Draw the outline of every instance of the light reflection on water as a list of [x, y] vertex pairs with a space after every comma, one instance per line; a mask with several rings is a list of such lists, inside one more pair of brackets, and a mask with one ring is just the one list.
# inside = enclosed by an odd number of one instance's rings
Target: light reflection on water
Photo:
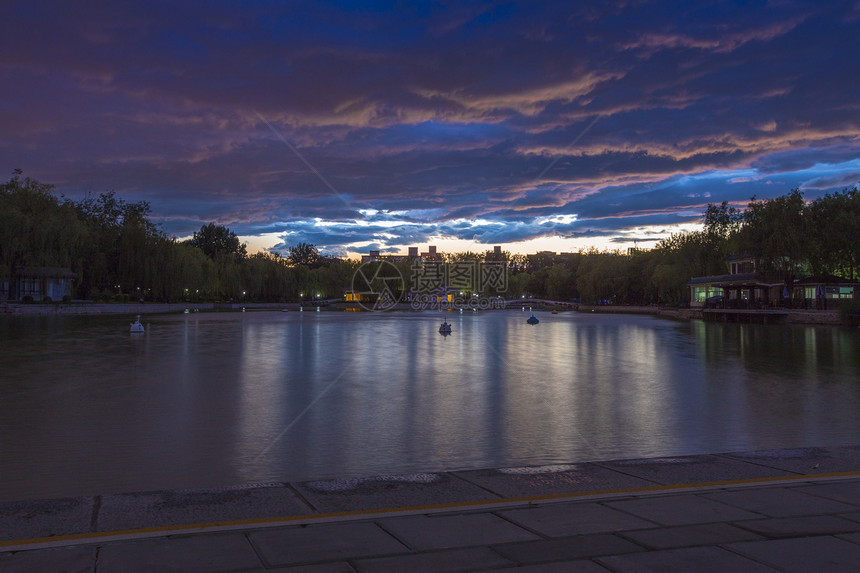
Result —
[[674, 322], [641, 315], [542, 314], [539, 326], [528, 326], [521, 311], [447, 314], [455, 333], [445, 338], [437, 333], [440, 313], [239, 313], [144, 316], [145, 334], [128, 335], [128, 317], [2, 317], [0, 329], [0, 500], [412, 472], [528, 465], [809, 445], [836, 445], [860, 442], [860, 331], [847, 329]]

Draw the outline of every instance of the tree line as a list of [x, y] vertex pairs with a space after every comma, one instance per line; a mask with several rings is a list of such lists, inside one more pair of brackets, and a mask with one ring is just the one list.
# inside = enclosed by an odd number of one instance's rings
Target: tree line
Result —
[[54, 195], [52, 186], [22, 175], [17, 169], [10, 180], [0, 185], [0, 282], [9, 282], [11, 301], [18, 298], [14, 290], [18, 275], [33, 267], [67, 268], [76, 273], [73, 298], [93, 300], [200, 301], [226, 300], [285, 301], [339, 293], [343, 283], [348, 285], [355, 263], [323, 256], [312, 246], [301, 244], [292, 249], [293, 258], [284, 258], [272, 253], [247, 254], [246, 247], [232, 231], [214, 223], [203, 226], [191, 239], [180, 241], [159, 230], [150, 218], [151, 208], [149, 202], [127, 202], [111, 191], [87, 196], [76, 201]]
[[[54, 194], [52, 186], [24, 176], [17, 169], [10, 180], [0, 185], [0, 281], [14, 285], [17, 274], [29, 267], [64, 267], [76, 273], [74, 298], [96, 300], [199, 301], [221, 300], [279, 302], [339, 298], [351, 285], [359, 262], [322, 255], [314, 245], [301, 243], [291, 248], [287, 258], [267, 251], [248, 255], [245, 246], [229, 228], [211, 222], [183, 242], [162, 232], [150, 219], [151, 209], [149, 202], [127, 202], [112, 192], [92, 194], [76, 201]], [[443, 262], [503, 262], [507, 271], [506, 289], [480, 294], [517, 298], [524, 296], [557, 300], [639, 305], [656, 304], [682, 305], [690, 300], [686, 283], [691, 277], [727, 273], [725, 258], [731, 253], [752, 255], [758, 270], [783, 280], [789, 288], [796, 278], [810, 274], [831, 274], [847, 279], [857, 279], [860, 271], [860, 194], [855, 186], [806, 203], [798, 189], [775, 199], [753, 200], [742, 210], [725, 203], [707, 205], [702, 230], [676, 234], [662, 240], [651, 250], [635, 250], [625, 253], [592, 249], [568, 254], [540, 253], [528, 256], [493, 252], [443, 254]], [[406, 291], [415, 287], [412, 262], [405, 258], [395, 263], [404, 278]]]

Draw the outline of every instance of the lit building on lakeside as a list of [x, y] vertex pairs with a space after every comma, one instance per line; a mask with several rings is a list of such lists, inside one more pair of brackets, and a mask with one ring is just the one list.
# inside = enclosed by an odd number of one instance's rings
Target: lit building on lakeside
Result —
[[19, 301], [27, 297], [34, 302], [51, 301], [60, 301], [65, 297], [71, 297], [73, 281], [77, 279], [77, 274], [68, 268], [50, 267], [16, 267], [13, 273], [6, 271], [0, 266], [0, 301], [9, 300], [13, 302]]
[[691, 307], [702, 307], [712, 305], [717, 305], [735, 308], [789, 306], [795, 308], [818, 309], [837, 308], [847, 300], [852, 300], [858, 291], [858, 282], [840, 278], [832, 275], [812, 276], [795, 280], [792, 285], [787, 286], [776, 276], [767, 276], [757, 271], [753, 258], [748, 256], [731, 255], [725, 259], [730, 274], [699, 277], [692, 277], [687, 283], [691, 290]]

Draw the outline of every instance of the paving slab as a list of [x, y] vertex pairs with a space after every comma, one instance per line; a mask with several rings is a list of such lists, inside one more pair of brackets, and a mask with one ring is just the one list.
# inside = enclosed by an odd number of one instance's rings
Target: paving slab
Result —
[[809, 516], [765, 519], [739, 522], [737, 526], [769, 538], [796, 537], [815, 535], [822, 535], [860, 531], [860, 523], [835, 516], [821, 515], [823, 516]]
[[672, 485], [677, 484], [687, 484], [781, 476], [796, 475], [795, 472], [749, 463], [744, 460], [715, 455], [694, 455], [689, 456], [597, 462], [600, 466], [662, 484]]
[[605, 503], [607, 507], [633, 514], [661, 525], [669, 526], [688, 525], [701, 523], [722, 522], [761, 518], [762, 515], [692, 494], [646, 497]]
[[860, 507], [860, 480], [856, 481], [847, 481], [815, 484], [793, 488], [796, 491], [807, 494], [822, 497], [833, 500], [851, 504]]
[[96, 547], [72, 547], [68, 548], [47, 549], [32, 551], [22, 551], [14, 553], [0, 553], [0, 570], [4, 573], [30, 573], [41, 572], [64, 573], [93, 573], [96, 557]]
[[400, 573], [406, 571], [413, 573], [450, 573], [511, 567], [515, 564], [486, 547], [475, 547], [477, 548], [459, 549], [372, 559], [364, 559], [355, 561], [355, 569], [360, 573]]
[[412, 549], [422, 551], [444, 549], [540, 539], [538, 536], [491, 513], [473, 513], [462, 515], [430, 516], [422, 515], [378, 520], [378, 524]]
[[500, 511], [498, 515], [548, 537], [563, 537], [593, 533], [601, 533], [654, 527], [654, 523], [600, 504], [578, 502], [580, 503], [555, 503], [519, 509]]
[[112, 531], [175, 525], [196, 524], [247, 519], [309, 514], [313, 511], [289, 488], [282, 485], [268, 485], [264, 486], [247, 486], [198, 490], [186, 490], [108, 495], [102, 497], [96, 523], [96, 531]]
[[806, 494], [799, 490], [781, 487], [764, 487], [760, 488], [741, 489], [703, 494], [701, 497], [773, 517], [781, 517], [828, 514], [855, 511], [860, 508], [856, 506], [833, 500]]
[[860, 532], [855, 533], [841, 534], [835, 536], [839, 538], [860, 545]]
[[[575, 561], [558, 562], [523, 566], [512, 569], [492, 569], [491, 571], [512, 571], [515, 573], [608, 573], [609, 569], [601, 566], [592, 561], [584, 560], [577, 560]], [[481, 571], [490, 571], [482, 569]]]
[[18, 540], [86, 532], [90, 531], [93, 515], [94, 499], [87, 497], [31, 501], [11, 502], [0, 502], [0, 540]]
[[368, 522], [349, 522], [301, 527], [290, 527], [255, 531], [249, 534], [249, 538], [258, 551], [267, 566], [295, 565], [367, 557], [380, 557], [388, 555], [411, 553], [409, 549], [374, 523]]
[[519, 564], [532, 564], [557, 561], [568, 561], [607, 555], [625, 554], [645, 550], [642, 546], [612, 534], [593, 534], [564, 538], [493, 546], [494, 551]]
[[458, 476], [504, 497], [520, 497], [606, 490], [622, 489], [652, 486], [655, 482], [632, 476], [590, 463], [563, 465], [523, 467], [454, 472]]
[[726, 545], [725, 548], [789, 572], [825, 571], [830, 572], [856, 572], [860, 563], [860, 545], [830, 536], [810, 537], [762, 541], [744, 542]]
[[763, 572], [773, 572], [777, 570], [717, 547], [694, 547], [597, 558], [597, 562], [605, 565], [617, 573], [643, 573], [647, 572], [662, 573], [687, 573], [695, 571], [697, 573], [724, 573], [730, 571], [740, 571], [752, 573]]
[[713, 545], [741, 541], [765, 539], [760, 535], [726, 523], [709, 523], [674, 527], [664, 527], [652, 529], [635, 531], [628, 531], [618, 534], [650, 549], [667, 549], [708, 545]]
[[526, 572], [692, 570], [855, 570], [860, 560], [860, 479], [825, 481], [805, 477], [798, 481], [715, 486], [695, 491], [630, 492], [593, 499], [537, 501], [510, 506], [470, 505], [472, 501], [645, 487], [656, 482], [686, 484], [749, 478], [749, 473], [764, 472], [763, 478], [783, 474], [795, 463], [851, 457], [859, 448], [805, 448], [782, 455], [772, 452], [740, 459], [734, 454], [477, 471], [308, 482], [300, 484], [258, 484], [238, 488], [111, 495], [95, 498], [0, 503], [0, 533], [14, 540], [97, 530], [105, 531], [332, 512], [436, 505], [424, 515], [395, 515], [384, 513], [324, 517], [324, 521], [303, 525], [243, 526], [243, 532], [170, 535], [162, 530], [150, 533], [156, 537], [136, 541], [90, 540], [70, 549], [37, 549], [0, 553], [0, 571], [94, 571], [148, 571], [219, 571], [333, 573], [363, 573], [367, 571], [501, 571], [513, 569]]
[[345, 562], [326, 563], [322, 564], [287, 567], [269, 568], [256, 570], [242, 573], [356, 573], [356, 571], [349, 563]]
[[734, 459], [754, 463], [800, 474], [816, 474], [855, 471], [860, 471], [860, 446], [842, 446], [833, 448], [812, 447], [789, 449], [778, 449], [728, 453], [722, 455]]
[[181, 571], [185, 573], [216, 573], [263, 567], [248, 539], [242, 534], [216, 534], [162, 538], [138, 541], [108, 543], [100, 548], [98, 556], [98, 572], [149, 573], [156, 571]]
[[323, 513], [387, 508], [410, 507], [449, 503], [495, 499], [501, 497], [448, 473], [423, 473], [417, 474], [397, 475], [304, 482], [291, 484], [315, 509]]

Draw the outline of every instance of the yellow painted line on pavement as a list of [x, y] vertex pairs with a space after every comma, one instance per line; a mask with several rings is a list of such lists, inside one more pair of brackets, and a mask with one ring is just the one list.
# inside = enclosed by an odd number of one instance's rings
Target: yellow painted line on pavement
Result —
[[860, 471], [780, 476], [666, 485], [644, 486], [591, 491], [454, 502], [392, 508], [370, 509], [276, 517], [220, 521], [200, 524], [185, 524], [100, 532], [89, 532], [28, 539], [0, 541], [0, 551], [15, 551], [159, 537], [182, 534], [224, 532], [234, 530], [363, 519], [369, 516], [383, 516], [436, 513], [460, 509], [491, 508], [559, 501], [606, 497], [624, 494], [658, 493], [672, 491], [785, 482], [811, 481], [832, 478], [860, 477]]

